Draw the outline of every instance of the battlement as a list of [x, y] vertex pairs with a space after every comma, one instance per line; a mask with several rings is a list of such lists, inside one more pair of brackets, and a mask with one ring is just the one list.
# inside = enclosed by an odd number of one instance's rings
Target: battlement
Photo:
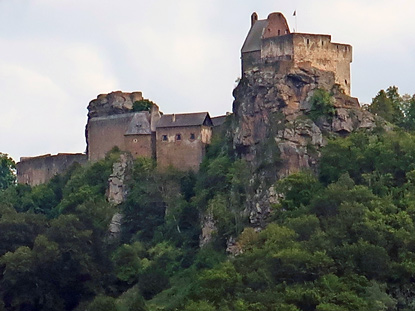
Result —
[[352, 46], [345, 44], [331, 42], [331, 36], [323, 34], [291, 33], [289, 31], [283, 31], [286, 23], [285, 17], [280, 13], [271, 13], [266, 20], [257, 20], [254, 13], [251, 18], [251, 28], [248, 34], [241, 51], [242, 69], [242, 74], [263, 63], [282, 62], [282, 61], [289, 62], [295, 67], [313, 67], [321, 70], [333, 72], [335, 76], [336, 83], [339, 84], [346, 94], [350, 96], [350, 64], [352, 61]]

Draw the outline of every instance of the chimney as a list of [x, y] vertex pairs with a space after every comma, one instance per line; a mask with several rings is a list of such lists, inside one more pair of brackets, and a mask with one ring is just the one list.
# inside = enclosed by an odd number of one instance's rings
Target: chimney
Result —
[[253, 26], [258, 19], [258, 16], [256, 12], [253, 12], [251, 16], [251, 27], [253, 27]]
[[176, 121], [176, 117], [175, 114], [172, 114], [172, 122], [175, 122]]

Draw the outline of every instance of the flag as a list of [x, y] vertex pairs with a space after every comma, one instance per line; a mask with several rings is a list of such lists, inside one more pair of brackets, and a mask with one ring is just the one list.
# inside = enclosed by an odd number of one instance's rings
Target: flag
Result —
[[296, 16], [296, 9], [293, 13], [293, 16]]

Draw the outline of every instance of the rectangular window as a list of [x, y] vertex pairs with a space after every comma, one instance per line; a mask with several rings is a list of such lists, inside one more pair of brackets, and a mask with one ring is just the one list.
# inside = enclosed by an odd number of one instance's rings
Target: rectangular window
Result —
[[176, 134], [176, 140], [179, 141], [181, 140], [181, 134]]
[[168, 140], [167, 135], [162, 135], [162, 141], [167, 141]]
[[190, 140], [194, 140], [195, 139], [195, 135], [196, 134], [192, 133], [190, 135]]

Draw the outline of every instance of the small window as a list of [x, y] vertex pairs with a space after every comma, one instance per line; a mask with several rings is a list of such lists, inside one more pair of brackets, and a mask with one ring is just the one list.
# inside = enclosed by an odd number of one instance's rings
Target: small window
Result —
[[348, 83], [346, 79], [345, 82], [346, 86]]
[[194, 140], [195, 139], [195, 135], [196, 134], [192, 133], [190, 135], [190, 140]]
[[168, 140], [167, 135], [162, 135], [162, 141], [167, 141]]
[[133, 140], [133, 143], [137, 143], [138, 141], [137, 137], [136, 139], [135, 137]]
[[309, 43], [309, 39], [307, 39], [307, 45], [309, 45], [310, 41]]
[[176, 134], [176, 140], [179, 141], [181, 140], [181, 134]]
[[324, 41], [321, 42], [322, 46], [324, 46]]
[[278, 36], [280, 36], [280, 30], [278, 30]]

